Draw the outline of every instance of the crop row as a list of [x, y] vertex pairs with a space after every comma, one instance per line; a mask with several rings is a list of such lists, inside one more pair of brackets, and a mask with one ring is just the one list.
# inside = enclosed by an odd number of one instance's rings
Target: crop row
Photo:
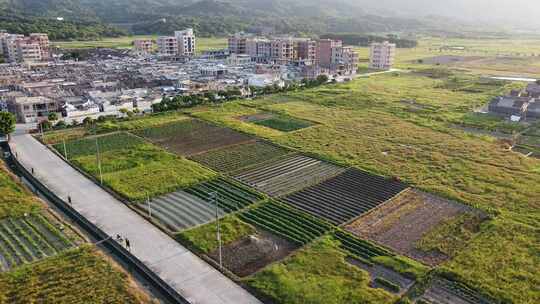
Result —
[[14, 219], [8, 218], [0, 222], [0, 270], [7, 270], [22, 264], [32, 262], [47, 257], [52, 256], [61, 251], [72, 246], [72, 242], [60, 231], [41, 215], [36, 215], [24, 218]]
[[332, 177], [344, 171], [343, 168], [315, 159], [306, 156], [298, 155], [292, 155], [275, 161], [257, 166], [243, 172], [237, 173], [234, 177], [238, 180], [259, 190], [271, 196], [278, 197], [294, 192]]
[[304, 245], [321, 236], [331, 229], [331, 225], [316, 219], [310, 216], [295, 210], [277, 202], [270, 202], [256, 208], [243, 213], [238, 216], [242, 219], [247, 222], [260, 227], [288, 240], [292, 241], [298, 245]]
[[355, 169], [350, 169], [345, 172], [333, 178], [327, 180], [321, 183], [292, 194], [284, 198], [285, 202], [304, 211], [338, 225], [342, 224], [374, 208], [398, 194], [407, 188], [407, 185], [394, 180], [390, 180]]
[[53, 146], [59, 153], [65, 156], [66, 152], [69, 159], [82, 156], [92, 155], [96, 155], [98, 147], [100, 152], [112, 151], [122, 149], [128, 149], [131, 147], [139, 145], [144, 143], [145, 141], [131, 134], [123, 132], [119, 132], [102, 136], [90, 137], [66, 142], [64, 149], [64, 143], [58, 143]]
[[339, 230], [335, 232], [334, 236], [340, 243], [340, 247], [356, 256], [369, 261], [372, 258], [380, 256], [393, 256], [394, 254], [389, 251], [370, 242], [363, 240], [359, 239], [348, 233]]
[[230, 146], [254, 140], [250, 137], [230, 129], [218, 127], [199, 120], [189, 119], [156, 127], [148, 128], [136, 131], [134, 133], [166, 148], [169, 150], [181, 155], [193, 155], [221, 148], [226, 146]]
[[262, 196], [243, 187], [234, 184], [222, 178], [218, 178], [218, 179], [198, 184], [187, 189], [185, 191], [202, 199], [208, 201], [212, 199], [212, 195], [213, 193], [217, 194], [218, 204], [219, 207], [227, 212], [233, 212], [244, 208], [262, 199]]
[[192, 156], [191, 159], [196, 161], [219, 172], [232, 172], [280, 157], [291, 153], [290, 151], [272, 144], [256, 141], [257, 142], [252, 142], [207, 152], [202, 154]]
[[474, 290], [463, 284], [455, 281], [452, 281], [441, 278], [436, 278], [434, 281], [434, 285], [442, 289], [451, 294], [464, 300], [468, 303], [475, 304], [492, 304], [493, 302], [480, 294], [478, 291]]

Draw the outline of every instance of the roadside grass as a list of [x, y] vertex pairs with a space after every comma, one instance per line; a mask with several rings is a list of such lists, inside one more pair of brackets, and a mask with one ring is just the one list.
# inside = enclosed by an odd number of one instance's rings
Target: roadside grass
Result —
[[6, 167], [3, 161], [0, 161], [0, 219], [11, 217], [20, 217], [27, 213], [30, 214], [39, 212], [42, 208], [41, 204], [29, 191], [16, 181], [15, 177]]
[[[395, 176], [420, 189], [482, 209], [497, 219], [496, 224], [481, 225], [479, 233], [445, 267], [456, 273], [468, 275], [466, 282], [499, 298], [508, 298], [518, 303], [533, 303], [524, 301], [523, 293], [534, 299], [538, 294], [536, 290], [538, 270], [529, 265], [539, 257], [532, 236], [538, 233], [540, 219], [539, 160], [524, 157], [511, 151], [494, 139], [457, 130], [454, 126], [471, 124], [470, 111], [487, 103], [491, 97], [510, 89], [512, 85], [476, 93], [449, 90], [440, 87], [445, 79], [433, 79], [412, 73], [394, 76], [390, 74], [356, 80], [349, 83], [278, 95], [263, 99], [235, 102], [204, 112], [194, 111], [192, 115], [268, 139], [276, 143], [346, 165], [350, 165], [386, 176]], [[240, 121], [237, 117], [254, 114], [263, 111], [276, 112], [316, 122], [320, 124], [294, 133], [283, 133]], [[473, 126], [491, 128], [492, 120], [475, 122]], [[509, 223], [509, 232], [503, 233], [503, 223]], [[511, 238], [516, 239], [516, 244], [509, 244]], [[500, 244], [508, 244], [507, 250]]]
[[45, 259], [39, 262], [22, 266], [10, 272], [0, 274], [0, 303], [56, 303], [60, 304], [67, 303], [95, 304], [102, 303], [151, 303], [150, 299], [140, 291], [136, 289], [125, 273], [116, 267], [111, 265], [109, 261], [92, 247], [88, 246], [84, 246], [67, 251], [57, 256]]
[[324, 238], [298, 251], [292, 256], [281, 262], [270, 266], [258, 273], [248, 280], [248, 284], [274, 303], [323, 303], [327, 304], [350, 303], [392, 303], [396, 301], [397, 297], [381, 289], [374, 289], [369, 286], [370, 278], [368, 273], [346, 262], [346, 254], [339, 250], [338, 245], [328, 238]]
[[[141, 201], [164, 194], [176, 191], [213, 178], [217, 175], [194, 162], [167, 152], [153, 145], [145, 143], [141, 143], [132, 146], [103, 152], [100, 154], [101, 166], [104, 184], [131, 201]], [[87, 154], [70, 159], [73, 163], [99, 180], [100, 174], [96, 156]]]
[[[216, 238], [217, 228], [215, 220], [214, 222], [209, 223], [181, 233], [176, 236], [177, 239], [185, 241], [204, 253], [210, 253], [218, 248], [218, 244]], [[234, 215], [231, 215], [224, 218], [220, 219], [220, 230], [222, 245], [224, 246], [248, 236], [256, 233], [256, 229], [252, 226], [242, 221]]]

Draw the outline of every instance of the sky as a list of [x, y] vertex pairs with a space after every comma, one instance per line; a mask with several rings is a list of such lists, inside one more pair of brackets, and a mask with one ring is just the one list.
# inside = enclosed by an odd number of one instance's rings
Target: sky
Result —
[[383, 10], [387, 9], [393, 13], [402, 14], [413, 16], [421, 16], [433, 14], [479, 21], [511, 22], [534, 25], [540, 26], [540, 0], [350, 0], [351, 2], [360, 3], [368, 7], [379, 10]]

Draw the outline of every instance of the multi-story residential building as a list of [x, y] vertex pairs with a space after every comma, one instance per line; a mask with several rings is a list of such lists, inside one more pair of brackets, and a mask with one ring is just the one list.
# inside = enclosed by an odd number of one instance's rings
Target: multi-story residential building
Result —
[[295, 59], [306, 62], [310, 62], [311, 63], [315, 62], [317, 54], [317, 42], [310, 39], [305, 39], [303, 40], [297, 40], [295, 46], [296, 51], [295, 52]]
[[138, 39], [134, 40], [134, 51], [138, 54], [142, 54], [142, 55], [146, 54], [150, 54], [153, 52], [154, 46], [154, 41], [151, 39]]
[[233, 54], [247, 54], [248, 50], [247, 49], [248, 40], [251, 40], [250, 36], [246, 35], [243, 33], [238, 33], [228, 38], [228, 48], [230, 53]]
[[31, 41], [36, 43], [39, 44], [41, 52], [41, 60], [49, 60], [51, 56], [50, 55], [50, 44], [49, 39], [47, 34], [41, 33], [31, 33], [29, 37]]
[[394, 62], [395, 53], [396, 45], [386, 41], [382, 43], [372, 43], [370, 47], [370, 59], [369, 68], [375, 69], [386, 70], [391, 69]]
[[28, 37], [24, 37], [24, 35], [17, 35], [2, 33], [0, 33], [0, 46], [2, 49], [3, 56], [10, 62], [32, 62], [46, 60], [50, 59], [50, 51], [49, 40], [47, 34], [33, 33]]
[[43, 96], [38, 96], [36, 97], [18, 97], [13, 100], [11, 104], [11, 108], [13, 108], [16, 114], [18, 121], [25, 123], [30, 123], [37, 122], [41, 119], [46, 119], [49, 113], [56, 112], [60, 112], [58, 103], [51, 99]]
[[336, 53], [342, 46], [342, 42], [334, 40], [328, 39], [317, 40], [316, 57], [316, 63], [321, 66], [326, 68], [330, 68], [332, 64], [332, 60]]
[[157, 38], [157, 44], [158, 52], [160, 55], [169, 56], [176, 56], [178, 53], [178, 42], [176, 37], [168, 36], [162, 36]]
[[190, 28], [182, 31], [175, 31], [175, 36], [177, 40], [178, 46], [178, 55], [191, 57], [195, 55], [196, 49], [196, 40], [193, 29]]
[[286, 64], [291, 62], [294, 58], [294, 44], [292, 39], [288, 38], [278, 39], [274, 39], [270, 41], [270, 59], [273, 63], [280, 64]]

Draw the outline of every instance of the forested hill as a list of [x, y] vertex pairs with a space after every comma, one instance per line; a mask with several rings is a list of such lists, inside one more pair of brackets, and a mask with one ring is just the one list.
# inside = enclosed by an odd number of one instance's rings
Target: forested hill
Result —
[[[40, 28], [58, 38], [67, 37], [62, 27], [78, 28], [73, 35], [85, 38], [91, 35], [116, 35], [117, 31], [103, 24], [114, 24], [127, 29], [136, 34], [167, 34], [179, 28], [193, 27], [199, 36], [227, 35], [239, 31], [271, 31], [277, 33], [293, 33], [309, 35], [318, 35], [326, 33], [362, 33], [403, 31], [416, 32], [433, 28], [434, 23], [423, 19], [414, 19], [398, 17], [390, 14], [385, 16], [369, 13], [357, 1], [349, 0], [0, 0], [0, 17], [4, 19], [0, 26], [6, 29], [18, 28], [9, 19], [23, 16], [27, 19], [18, 27], [27, 28]], [[63, 18], [64, 24], [50, 23], [58, 18]]]

